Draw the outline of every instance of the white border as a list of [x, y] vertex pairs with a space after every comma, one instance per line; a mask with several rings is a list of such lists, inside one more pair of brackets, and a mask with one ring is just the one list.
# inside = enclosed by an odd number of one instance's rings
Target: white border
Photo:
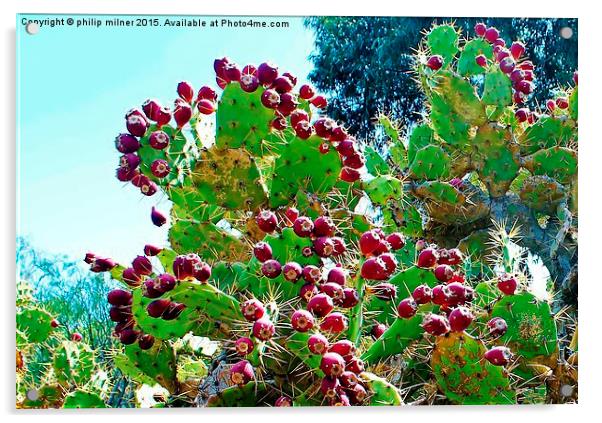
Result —
[[[600, 402], [602, 375], [600, 371], [602, 318], [599, 313], [601, 298], [600, 243], [602, 239], [599, 209], [602, 205], [600, 177], [602, 150], [600, 116], [602, 95], [599, 82], [601, 33], [599, 13], [590, 3], [559, 1], [502, 2], [432, 0], [428, 2], [400, 2], [376, 0], [354, 4], [350, 1], [330, 0], [216, 2], [164, 1], [114, 0], [59, 1], [5, 0], [2, 5], [2, 86], [0, 91], [4, 97], [0, 104], [0, 126], [4, 134], [1, 144], [3, 161], [1, 182], [3, 202], [1, 220], [3, 239], [0, 256], [4, 277], [1, 283], [4, 290], [4, 313], [2, 360], [6, 368], [1, 386], [4, 413], [9, 420], [56, 422], [86, 419], [92, 422], [104, 422], [113, 416], [159, 421], [168, 418], [214, 420], [226, 418], [241, 421], [273, 421], [285, 419], [294, 422], [345, 420], [349, 422], [382, 419], [408, 419], [416, 421], [427, 418], [446, 420], [464, 418], [489, 423], [519, 421], [572, 422], [581, 420], [591, 421]], [[243, 15], [344, 15], [459, 16], [578, 17], [580, 41], [581, 119], [580, 183], [581, 271], [580, 314], [579, 318], [581, 339], [580, 404], [576, 406], [470, 407], [408, 407], [401, 409], [354, 408], [349, 410], [325, 408], [288, 411], [281, 409], [210, 410], [88, 411], [14, 411], [13, 339], [14, 335], [14, 289], [15, 187], [15, 15], [19, 13], [83, 13]]]

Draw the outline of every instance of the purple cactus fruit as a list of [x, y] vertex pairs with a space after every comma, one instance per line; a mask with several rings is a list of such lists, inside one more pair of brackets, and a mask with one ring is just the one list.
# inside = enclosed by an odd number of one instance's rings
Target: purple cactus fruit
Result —
[[309, 237], [312, 233], [314, 228], [314, 224], [312, 220], [308, 217], [304, 216], [301, 216], [294, 220], [293, 229], [296, 235], [300, 237]]
[[158, 188], [156, 184], [149, 179], [148, 177], [144, 176], [143, 176], [140, 187], [140, 191], [143, 195], [147, 196], [151, 196], [155, 194], [156, 193]]
[[338, 397], [341, 386], [338, 377], [330, 377], [326, 376], [328, 377], [323, 378], [320, 386], [320, 390], [323, 395], [329, 399]]
[[132, 295], [130, 291], [119, 289], [114, 289], [108, 293], [107, 297], [108, 303], [114, 306], [124, 306], [131, 305], [132, 299]]
[[224, 73], [226, 78], [229, 82], [238, 82], [240, 79], [242, 74], [241, 70], [236, 63], [228, 63], [224, 65], [223, 70]]
[[265, 242], [261, 241], [256, 244], [255, 245], [253, 251], [254, 256], [262, 263], [267, 261], [268, 260], [272, 259], [272, 250], [269, 244]]
[[393, 254], [386, 252], [384, 253], [379, 255], [378, 258], [384, 263], [386, 271], [386, 273], [388, 276], [394, 273], [397, 267], [398, 263], [397, 259], [396, 258]]
[[330, 238], [326, 236], [322, 236], [317, 238], [313, 242], [313, 247], [316, 254], [320, 257], [326, 258], [331, 256], [334, 252], [334, 244]]
[[170, 141], [170, 137], [166, 132], [162, 131], [153, 131], [149, 137], [149, 144], [153, 149], [162, 150], [169, 146]]
[[291, 317], [291, 325], [293, 329], [299, 332], [306, 332], [310, 330], [314, 327], [314, 318], [310, 312], [306, 310], [296, 310]]
[[199, 89], [197, 97], [197, 102], [198, 102], [202, 100], [208, 100], [214, 103], [217, 99], [217, 95], [216, 91], [212, 89], [213, 88], [206, 86], [204, 86]]
[[362, 405], [367, 397], [368, 394], [365, 388], [361, 384], [357, 384], [347, 391], [351, 404], [356, 405]]
[[193, 277], [198, 281], [202, 283], [206, 282], [211, 276], [212, 272], [211, 266], [207, 263], [203, 261], [198, 261], [193, 264]]
[[270, 62], [266, 62], [260, 64], [257, 69], [257, 76], [261, 84], [266, 85], [271, 85], [278, 76], [278, 67]]
[[262, 264], [261, 269], [263, 275], [271, 279], [273, 279], [277, 277], [281, 274], [282, 268], [281, 264], [277, 260], [271, 259], [267, 260]]
[[388, 278], [387, 273], [386, 266], [384, 262], [378, 258], [373, 257], [368, 259], [362, 264], [361, 271], [361, 275], [364, 279], [371, 280], [384, 280]]
[[215, 112], [216, 110], [216, 104], [212, 101], [205, 99], [201, 99], [197, 104], [197, 108], [200, 113], [204, 115], [209, 115]]
[[341, 375], [345, 370], [345, 362], [344, 358], [340, 355], [334, 352], [329, 351], [323, 355], [320, 364], [320, 368], [326, 376], [337, 377]]
[[227, 57], [222, 57], [224, 58], [219, 58], [214, 60], [214, 65], [213, 63], [214, 70], [218, 76], [223, 74], [224, 73], [224, 69], [226, 64], [230, 63], [230, 59]]
[[371, 230], [363, 233], [360, 238], [359, 243], [360, 249], [362, 254], [366, 256], [373, 253], [378, 247], [380, 243], [381, 239], [379, 234], [375, 230]]
[[170, 305], [171, 305], [171, 301], [165, 298], [153, 301], [146, 307], [146, 311], [150, 317], [158, 318], [162, 316]]
[[145, 116], [149, 119], [153, 121], [157, 121], [157, 118], [161, 108], [162, 107], [158, 101], [154, 99], [148, 99], [143, 103], [142, 108]]
[[321, 285], [320, 288], [321, 292], [326, 294], [332, 298], [335, 305], [341, 305], [344, 299], [344, 291], [342, 286], [336, 283], [332, 282], [328, 282]]
[[126, 119], [126, 127], [129, 133], [133, 135], [133, 136], [142, 137], [144, 136], [148, 128], [148, 123], [144, 117], [140, 115], [136, 114], [130, 114]]
[[118, 135], [115, 139], [115, 145], [117, 150], [123, 154], [134, 153], [140, 148], [140, 143], [133, 135], [123, 133]]
[[491, 43], [495, 42], [499, 37], [499, 31], [494, 27], [491, 27], [487, 28], [485, 33], [484, 36], [487, 41]]
[[336, 256], [343, 254], [347, 249], [347, 247], [345, 241], [340, 237], [332, 237], [331, 240], [333, 244], [334, 248], [333, 255]]
[[338, 354], [344, 358], [345, 360], [349, 360], [354, 355], [356, 351], [356, 347], [351, 341], [346, 339], [342, 339], [332, 344], [329, 349], [329, 352], [333, 352]]
[[144, 297], [153, 299], [155, 298], [159, 298], [164, 292], [160, 290], [160, 286], [157, 280], [153, 279], [147, 279], [142, 285], [141, 292]]
[[261, 96], [261, 103], [267, 108], [272, 109], [276, 109], [280, 103], [280, 96], [275, 90], [269, 89], [265, 91], [264, 91]]
[[131, 311], [131, 307], [118, 306], [114, 306], [110, 308], [109, 313], [110, 320], [117, 323], [126, 321], [130, 320], [132, 316]]
[[313, 334], [309, 337], [307, 342], [308, 348], [312, 354], [321, 355], [327, 352], [329, 347], [329, 343], [326, 337], [319, 333], [315, 333], [317, 334]]
[[382, 323], [378, 323], [378, 324], [373, 325], [371, 330], [371, 334], [374, 338], [375, 339], [379, 339], [384, 333], [387, 329], [386, 325]]
[[348, 317], [338, 312], [334, 312], [324, 317], [324, 318], [320, 326], [320, 330], [337, 334], [347, 330], [348, 326]]
[[140, 349], [145, 350], [151, 349], [155, 342], [155, 338], [152, 335], [148, 334], [144, 334], [139, 336], [138, 340], [138, 344], [140, 348]]
[[518, 122], [522, 123], [527, 121], [529, 117], [530, 112], [528, 108], [521, 108], [515, 111], [515, 116], [518, 121]]
[[424, 316], [421, 326], [426, 332], [435, 336], [440, 336], [444, 335], [450, 331], [450, 326], [448, 321], [446, 317], [437, 314], [429, 313]]
[[339, 380], [342, 386], [343, 387], [349, 389], [354, 387], [359, 384], [359, 380], [358, 376], [354, 373], [346, 370], [339, 376]]
[[307, 302], [315, 295], [319, 292], [319, 291], [316, 285], [312, 283], [305, 283], [301, 288], [299, 292], [299, 297], [306, 302]]
[[506, 321], [500, 317], [495, 317], [488, 321], [487, 326], [489, 330], [489, 334], [496, 337], [503, 336], [506, 332], [508, 328]]
[[241, 337], [235, 341], [235, 349], [238, 355], [245, 356], [249, 354], [254, 350], [254, 346], [253, 342], [250, 338], [246, 337]]
[[131, 286], [135, 287], [140, 285], [141, 283], [141, 275], [137, 273], [135, 269], [131, 267], [128, 267], [123, 270], [122, 274], [122, 278], [124, 282], [130, 286]]
[[252, 332], [254, 336], [258, 339], [262, 341], [267, 341], [273, 337], [275, 333], [275, 325], [268, 318], [264, 317], [255, 321], [252, 328]]
[[507, 365], [512, 359], [513, 355], [510, 349], [506, 347], [502, 346], [498, 346], [489, 350], [485, 353], [484, 358], [494, 365], [501, 366]]
[[461, 306], [452, 310], [449, 315], [449, 322], [451, 331], [456, 332], [462, 332], [467, 329], [474, 320], [474, 316], [470, 310], [465, 307]]
[[134, 343], [138, 340], [139, 332], [135, 330], [131, 329], [123, 329], [119, 334], [119, 341], [125, 345], [129, 345]]
[[120, 157], [120, 167], [130, 170], [132, 170], [136, 169], [139, 165], [141, 160], [139, 156], [137, 154], [133, 153], [127, 153], [129, 154], [125, 154]]
[[151, 210], [151, 219], [154, 225], [158, 227], [160, 227], [166, 223], [167, 223], [167, 217], [153, 206]]
[[483, 67], [484, 69], [487, 65], [487, 57], [481, 54], [475, 57], [475, 63], [479, 66]]
[[135, 176], [139, 174], [137, 170], [131, 170], [124, 167], [118, 167], [116, 171], [116, 176], [119, 181], [123, 182], [127, 182], [132, 180]]
[[313, 232], [315, 236], [320, 237], [333, 237], [336, 230], [336, 226], [330, 217], [326, 216], [321, 216], [316, 218], [313, 223], [314, 227]]
[[412, 293], [412, 297], [417, 304], [420, 305], [430, 303], [432, 300], [432, 292], [431, 288], [427, 285], [420, 285], [416, 287]]
[[303, 247], [302, 251], [302, 255], [305, 257], [311, 257], [314, 253], [313, 254], [313, 250], [311, 247], [305, 246], [307, 247]]
[[499, 65], [502, 72], [506, 74], [511, 74], [511, 72], [515, 70], [516, 65], [515, 61], [510, 57], [506, 57], [501, 60]]
[[195, 264], [201, 263], [202, 261], [198, 255], [193, 253], [185, 255], [180, 255], [175, 258], [172, 266], [174, 274], [178, 280], [182, 280], [195, 278], [194, 273]]
[[156, 118], [157, 127], [160, 128], [165, 125], [169, 123], [171, 119], [171, 112], [169, 108], [167, 107], [161, 107], [157, 113]]
[[188, 104], [180, 100], [176, 102], [176, 103], [173, 115], [176, 122], [178, 128], [184, 127], [190, 120], [192, 116], [193, 112], [192, 107]]
[[165, 273], [156, 277], [155, 281], [156, 289], [162, 293], [164, 293], [173, 290], [175, 287], [177, 282], [174, 276], [169, 274]]
[[334, 305], [333, 301], [331, 297], [324, 293], [319, 293], [312, 296], [307, 305], [307, 310], [309, 311], [318, 317], [323, 317], [327, 315], [334, 309]]
[[327, 282], [332, 282], [338, 284], [342, 286], [345, 286], [346, 282], [346, 275], [345, 270], [341, 267], [334, 267], [328, 272], [327, 277]]
[[569, 106], [569, 102], [567, 98], [565, 97], [558, 97], [556, 100], [556, 105], [557, 105], [559, 109], [567, 109]]
[[528, 95], [532, 93], [534, 89], [533, 83], [531, 81], [524, 79], [526, 80], [519, 81], [516, 85], [515, 87], [517, 91], [519, 91], [525, 95]]
[[438, 55], [432, 55], [427, 59], [426, 66], [433, 70], [437, 70], [441, 68], [443, 66], [444, 60], [442, 56]]
[[302, 85], [299, 90], [299, 97], [305, 100], [309, 100], [313, 98], [316, 94], [315, 90], [312, 86], [305, 84], [307, 85]]
[[183, 81], [178, 83], [177, 88], [177, 92], [180, 98], [185, 101], [185, 102], [190, 103], [193, 101], [194, 97], [194, 90], [192, 86], [189, 82], [185, 81]]
[[315, 283], [313, 284], [320, 282], [322, 279], [322, 274], [321, 269], [316, 266], [312, 265], [308, 265], [303, 268], [303, 270], [302, 275], [305, 281], [309, 283]]
[[417, 261], [417, 266], [421, 268], [433, 268], [437, 263], [438, 258], [438, 254], [437, 249], [430, 247], [424, 249], [419, 253]]
[[305, 110], [301, 109], [297, 109], [290, 113], [290, 119], [291, 125], [292, 127], [296, 126], [298, 122], [304, 121], [309, 122], [309, 115]]
[[292, 407], [293, 404], [291, 399], [285, 396], [281, 396], [275, 401], [274, 406], [277, 407]]
[[365, 365], [363, 361], [359, 358], [357, 357], [351, 357], [351, 358], [347, 360], [346, 369], [346, 371], [350, 371], [358, 375], [364, 371], [365, 369]]
[[501, 275], [498, 279], [497, 286], [505, 295], [514, 295], [517, 289], [518, 283], [515, 277], [511, 274], [506, 273]]
[[83, 337], [80, 333], [76, 332], [73, 332], [71, 335], [71, 340], [75, 342], [80, 342], [83, 338]]
[[246, 360], [242, 360], [233, 365], [230, 369], [230, 379], [232, 383], [239, 386], [243, 386], [249, 382], [254, 379], [255, 375], [252, 365]]
[[525, 51], [525, 46], [522, 42], [518, 41], [514, 41], [516, 42], [513, 42], [510, 48], [510, 51], [512, 55], [515, 60], [519, 60]]
[[161, 317], [165, 320], [173, 320], [177, 318], [184, 310], [187, 306], [184, 304], [172, 302], [167, 309], [163, 314]]
[[351, 308], [358, 304], [359, 302], [359, 295], [356, 289], [354, 288], [349, 288], [349, 287], [343, 289], [343, 298], [340, 305], [343, 308]]
[[144, 247], [144, 254], [148, 256], [154, 256], [158, 255], [164, 249], [150, 244], [146, 244]]
[[477, 23], [474, 28], [476, 35], [480, 37], [484, 37], [485, 34], [487, 29], [486, 25], [484, 23], [480, 22], [481, 23]]
[[407, 319], [415, 316], [418, 309], [418, 305], [413, 298], [409, 297], [404, 299], [398, 304], [397, 309], [397, 316], [403, 319]]
[[250, 299], [245, 301], [241, 305], [241, 311], [245, 319], [250, 322], [252, 321], [256, 321], [264, 316], [265, 312], [265, 308], [263, 304], [259, 300], [255, 299]]
[[377, 298], [383, 301], [391, 301], [395, 299], [397, 294], [397, 287], [390, 283], [379, 283], [375, 285], [368, 288], [369, 292]]
[[117, 266], [117, 263], [113, 260], [109, 258], [96, 257], [91, 266], [90, 271], [97, 273], [106, 272], [111, 270]]
[[432, 290], [432, 302], [437, 305], [443, 306], [448, 304], [448, 301], [451, 295], [451, 293], [447, 285], [436, 285]]
[[271, 127], [277, 130], [283, 130], [287, 128], [288, 124], [285, 118], [277, 116], [277, 117], [273, 119], [271, 123]]
[[256, 222], [258, 226], [263, 232], [272, 233], [276, 229], [278, 225], [278, 221], [275, 213], [269, 210], [262, 210], [256, 217]]
[[132, 266], [136, 272], [140, 275], [150, 275], [152, 272], [152, 265], [149, 259], [145, 256], [137, 256], [132, 262]]
[[303, 269], [301, 265], [295, 262], [290, 262], [285, 264], [282, 272], [285, 279], [292, 282], [296, 282], [300, 279], [302, 275]]
[[239, 83], [242, 90], [249, 93], [255, 92], [259, 86], [260, 85], [259, 80], [255, 75], [250, 74], [246, 74], [241, 76]]

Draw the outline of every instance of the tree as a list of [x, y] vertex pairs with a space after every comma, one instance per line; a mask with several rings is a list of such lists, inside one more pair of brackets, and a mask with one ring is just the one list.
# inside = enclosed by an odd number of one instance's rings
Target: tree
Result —
[[[418, 121], [423, 112], [423, 97], [413, 78], [412, 68], [415, 58], [413, 54], [420, 44], [423, 32], [442, 19], [426, 18], [379, 17], [312, 17], [306, 19], [306, 26], [315, 31], [315, 52], [309, 57], [315, 66], [309, 77], [318, 89], [330, 95], [328, 111], [329, 115], [344, 122], [359, 137], [378, 142], [372, 121], [380, 110], [388, 113], [405, 127], [410, 127]], [[544, 103], [558, 86], [570, 82], [573, 72], [577, 67], [577, 19], [565, 19], [451, 18], [463, 31], [464, 35], [474, 35], [474, 26], [477, 21], [496, 26], [505, 40], [522, 40], [528, 47], [527, 53], [536, 66], [537, 92], [530, 101], [530, 106]], [[570, 27], [574, 33], [569, 40], [558, 36], [562, 27]]]

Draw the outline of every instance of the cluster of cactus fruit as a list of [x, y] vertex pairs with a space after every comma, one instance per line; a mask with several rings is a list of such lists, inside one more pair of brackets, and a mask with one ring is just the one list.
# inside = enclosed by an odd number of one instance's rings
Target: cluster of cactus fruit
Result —
[[[81, 334], [77, 332], [68, 333], [63, 325], [33, 299], [31, 286], [26, 281], [21, 281], [17, 284], [16, 347], [16, 356], [17, 408], [104, 408], [110, 386], [107, 373], [99, 366], [95, 359], [96, 353], [84, 342]], [[41, 367], [42, 374], [37, 373]]]
[[[225, 57], [213, 63], [221, 95], [205, 85], [196, 93], [189, 82], [179, 82], [173, 111], [153, 99], [126, 114], [127, 133], [117, 136], [116, 146], [121, 156], [116, 178], [134, 185], [145, 195], [166, 195], [173, 205], [169, 217], [153, 206], [150, 220], [159, 227], [170, 221], [169, 246], [147, 245], [128, 267], [91, 253], [85, 257], [94, 272], [107, 272], [124, 286], [108, 294], [115, 334], [125, 346], [115, 359], [119, 368], [138, 383], [168, 391], [172, 398], [187, 398], [196, 404], [212, 406], [395, 405], [410, 403], [502, 404], [575, 399], [576, 391], [560, 399], [559, 384], [576, 385], [575, 356], [568, 363], [549, 304], [529, 292], [529, 276], [512, 264], [510, 238], [503, 230], [496, 249], [487, 242], [491, 230], [477, 230], [450, 246], [439, 227], [467, 227], [491, 216], [493, 200], [515, 193], [531, 211], [559, 218], [560, 226], [554, 247], [558, 249], [574, 225], [571, 212], [576, 176], [577, 86], [563, 92], [547, 106], [550, 115], [521, 106], [534, 89], [533, 66], [525, 57], [525, 47], [517, 41], [507, 48], [496, 29], [478, 24], [475, 38], [460, 44], [459, 34], [452, 25], [435, 26], [428, 34], [415, 71], [428, 100], [429, 114], [404, 142], [391, 119], [379, 118], [390, 142], [384, 158], [349, 134], [341, 124], [318, 114], [327, 101], [307, 84], [295, 91], [298, 78], [270, 63], [240, 67]], [[210, 366], [180, 345], [191, 337], [219, 342]], [[202, 388], [209, 379], [215, 387], [208, 395]]]

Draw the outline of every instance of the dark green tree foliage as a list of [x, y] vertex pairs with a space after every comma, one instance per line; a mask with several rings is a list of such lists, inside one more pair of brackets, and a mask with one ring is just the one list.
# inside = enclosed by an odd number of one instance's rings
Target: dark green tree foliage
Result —
[[[388, 113], [406, 127], [420, 120], [424, 102], [418, 86], [413, 79], [412, 68], [415, 50], [420, 44], [423, 34], [435, 23], [442, 23], [443, 19], [428, 18], [378, 17], [314, 17], [306, 19], [306, 26], [315, 31], [315, 52], [309, 57], [315, 66], [309, 78], [319, 90], [329, 94], [328, 114], [346, 123], [357, 136], [363, 138], [374, 137], [374, 128], [371, 122], [380, 110]], [[455, 21], [465, 34], [474, 35], [474, 24], [480, 21], [499, 28], [502, 39], [522, 40], [527, 46], [527, 54], [536, 66], [537, 90], [528, 106], [543, 104], [557, 86], [570, 83], [573, 72], [577, 67], [577, 50], [578, 34], [577, 19], [459, 18], [449, 18], [444, 21]], [[559, 34], [562, 27], [569, 27], [574, 31], [571, 39], [564, 39]]]

